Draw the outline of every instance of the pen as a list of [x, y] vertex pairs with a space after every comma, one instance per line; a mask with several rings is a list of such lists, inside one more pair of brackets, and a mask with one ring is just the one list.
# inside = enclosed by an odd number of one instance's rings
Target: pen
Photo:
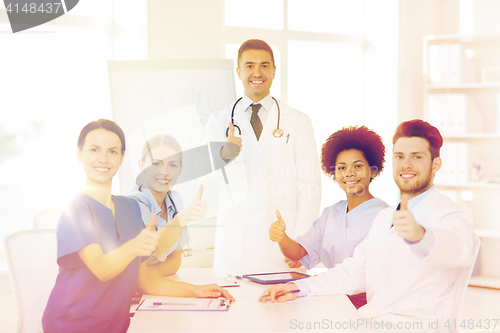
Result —
[[158, 302], [153, 302], [153, 305], [196, 305], [193, 303], [174, 303]]
[[286, 143], [288, 143], [290, 135], [291, 134], [287, 134], [287, 138]]
[[[301, 291], [299, 290], [289, 290], [291, 291], [283, 292], [278, 292], [275, 296], [275, 298], [283, 296], [289, 293], [298, 293]], [[267, 296], [270, 297], [270, 295]]]

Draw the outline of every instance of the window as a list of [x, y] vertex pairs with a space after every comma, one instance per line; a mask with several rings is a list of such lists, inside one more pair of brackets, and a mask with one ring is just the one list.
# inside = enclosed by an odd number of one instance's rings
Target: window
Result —
[[[100, 118], [111, 118], [111, 110], [107, 69], [107, 61], [119, 58], [137, 59], [137, 48], [128, 54], [116, 47], [116, 36], [111, 28], [113, 20], [120, 17], [120, 12], [110, 10], [113, 4], [111, 0], [86, 0], [79, 3], [69, 14], [44, 25], [22, 32], [0, 34], [2, 74], [0, 78], [0, 113], [0, 210], [2, 214], [0, 221], [0, 238], [22, 229], [32, 228], [34, 214], [38, 211], [63, 205], [82, 189], [85, 179], [85, 175], [75, 156], [76, 144], [80, 129], [90, 121]], [[0, 14], [0, 31], [11, 31], [8, 21], [3, 21]], [[126, 36], [127, 27], [122, 25], [119, 37], [123, 40]], [[129, 20], [134, 25], [139, 19], [136, 12], [136, 20]], [[3, 246], [0, 250], [0, 259], [4, 256]]]

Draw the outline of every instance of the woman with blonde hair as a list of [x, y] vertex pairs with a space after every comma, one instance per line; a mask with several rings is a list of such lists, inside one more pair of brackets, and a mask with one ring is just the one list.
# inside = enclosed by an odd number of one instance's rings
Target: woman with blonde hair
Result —
[[177, 140], [168, 134], [160, 134], [152, 137], [144, 144], [138, 164], [141, 171], [137, 181], [137, 185], [130, 189], [125, 194], [138, 202], [141, 210], [143, 220], [146, 224], [154, 214], [158, 217], [158, 229], [164, 241], [160, 243], [154, 255], [147, 260], [148, 268], [153, 272], [161, 276], [166, 276], [176, 273], [181, 264], [183, 247], [189, 243], [189, 235], [185, 227], [188, 222], [202, 220], [205, 216], [207, 204], [201, 200], [203, 189], [201, 186], [196, 197], [192, 203], [184, 209], [182, 199], [178, 192], [171, 190], [182, 172], [183, 164], [183, 156], [181, 147]]

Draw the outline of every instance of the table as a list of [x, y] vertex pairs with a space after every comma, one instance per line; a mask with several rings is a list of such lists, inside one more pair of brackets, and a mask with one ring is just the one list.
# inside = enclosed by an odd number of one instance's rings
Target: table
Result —
[[[240, 287], [227, 288], [236, 300], [228, 311], [215, 312], [167, 311], [152, 312], [146, 311], [137, 311], [132, 319], [128, 333], [139, 332], [143, 333], [150, 332], [279, 332], [297, 331], [301, 328], [310, 331], [338, 331], [339, 325], [345, 325], [362, 319], [346, 295], [319, 296], [299, 298], [291, 302], [281, 303], [259, 303], [257, 299], [268, 286], [259, 284], [248, 280], [243, 280]], [[169, 278], [197, 284], [208, 284], [216, 281], [213, 270], [208, 268], [185, 268]]]

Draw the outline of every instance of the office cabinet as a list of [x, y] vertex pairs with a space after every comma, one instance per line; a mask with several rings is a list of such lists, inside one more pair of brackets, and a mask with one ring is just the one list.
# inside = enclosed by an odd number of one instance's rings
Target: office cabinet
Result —
[[500, 36], [445, 36], [425, 36], [424, 41], [424, 118], [439, 129], [444, 139], [441, 155], [443, 162], [442, 169], [436, 175], [435, 184], [468, 212], [473, 217], [475, 230], [482, 242], [478, 259], [470, 284], [483, 287], [500, 288], [500, 267], [498, 259], [500, 255], [500, 74]]

